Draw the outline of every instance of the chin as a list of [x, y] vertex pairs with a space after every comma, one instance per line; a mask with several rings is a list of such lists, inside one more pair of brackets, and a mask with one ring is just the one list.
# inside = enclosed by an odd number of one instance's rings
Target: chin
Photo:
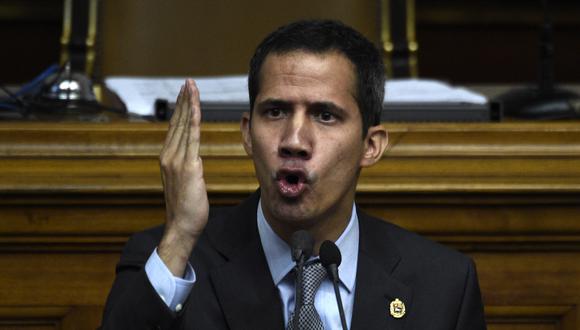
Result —
[[271, 204], [272, 208], [271, 212], [274, 217], [278, 220], [291, 225], [298, 225], [296, 226], [306, 225], [311, 222], [315, 216], [311, 210], [309, 210], [307, 206], [302, 204], [301, 203], [300, 199], [288, 199], [282, 198], [275, 201]]

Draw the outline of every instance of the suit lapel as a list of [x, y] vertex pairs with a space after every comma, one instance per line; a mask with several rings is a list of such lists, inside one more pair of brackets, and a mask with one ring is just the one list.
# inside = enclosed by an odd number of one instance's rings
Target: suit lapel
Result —
[[277, 289], [273, 283], [261, 246], [250, 244], [233, 260], [222, 267], [211, 273], [211, 278], [228, 324], [231, 329], [283, 329], [283, 323], [282, 307]]
[[259, 195], [255, 194], [229, 215], [233, 218], [227, 219], [227, 226], [223, 227], [217, 240], [218, 235], [214, 236], [213, 243], [228, 261], [223, 266], [216, 269], [210, 273], [210, 278], [216, 291], [217, 297], [223, 309], [228, 325], [232, 330], [241, 329], [283, 329], [284, 325], [281, 302], [278, 291], [272, 280], [271, 276], [259, 237], [256, 222], [256, 208]]
[[407, 286], [396, 279], [392, 275], [401, 260], [399, 253], [389, 236], [388, 225], [381, 221], [367, 216], [359, 211], [360, 229], [359, 252], [355, 296], [351, 326], [351, 330], [364, 330], [381, 329], [396, 330], [403, 329], [406, 317], [396, 318], [390, 311], [390, 303], [398, 299], [405, 304], [406, 314], [410, 312], [412, 297], [412, 290]]

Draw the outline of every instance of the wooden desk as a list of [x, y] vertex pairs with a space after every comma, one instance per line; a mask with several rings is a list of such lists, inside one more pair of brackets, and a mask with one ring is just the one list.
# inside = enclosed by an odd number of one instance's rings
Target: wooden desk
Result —
[[[372, 213], [463, 251], [473, 257], [477, 264], [490, 329], [580, 329], [580, 141], [580, 122], [552, 122], [545, 123], [447, 124], [388, 124], [391, 145], [379, 165], [363, 172], [358, 189], [358, 204]], [[131, 233], [164, 222], [163, 196], [158, 166], [158, 155], [164, 138], [165, 124], [136, 123], [86, 124], [0, 123], [0, 329], [93, 329], [99, 324], [102, 307], [114, 276], [114, 267], [124, 242]], [[211, 205], [234, 204], [257, 187], [251, 162], [244, 153], [237, 124], [206, 124], [202, 133], [202, 151]]]

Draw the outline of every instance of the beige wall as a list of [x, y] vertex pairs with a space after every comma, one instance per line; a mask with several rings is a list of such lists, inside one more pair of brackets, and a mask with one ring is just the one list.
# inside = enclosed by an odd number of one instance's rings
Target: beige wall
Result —
[[102, 0], [102, 17], [101, 22], [102, 36], [101, 71], [104, 76], [124, 74], [139, 75], [210, 75], [246, 73], [249, 59], [257, 43], [278, 26], [297, 19], [312, 18], [332, 18], [341, 20], [359, 30], [373, 41], [378, 42], [378, 0], [294, 0], [290, 1], [252, 0], [239, 1], [231, 0]]

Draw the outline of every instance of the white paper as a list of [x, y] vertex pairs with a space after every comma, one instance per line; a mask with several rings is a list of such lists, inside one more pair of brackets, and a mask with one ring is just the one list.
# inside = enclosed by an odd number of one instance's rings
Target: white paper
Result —
[[[176, 101], [180, 88], [185, 83], [186, 77], [180, 77], [150, 78], [152, 77], [110, 77], [105, 79], [106, 86], [117, 94], [126, 105], [129, 111], [141, 115], [154, 115], [154, 104], [156, 99], [164, 99], [172, 102]], [[199, 89], [201, 102], [224, 102], [249, 103], [249, 98], [247, 88], [247, 76], [223, 76], [221, 77], [193, 77]]]
[[486, 104], [487, 100], [485, 96], [460, 87], [454, 87], [440, 81], [421, 79], [398, 79], [388, 81], [385, 87], [385, 103], [391, 102], [428, 103], [438, 102], [447, 103], [459, 103]]
[[[105, 81], [107, 87], [116, 93], [126, 105], [129, 111], [141, 115], [154, 115], [154, 104], [156, 99], [164, 99], [171, 102], [175, 101], [181, 86], [185, 81], [186, 77], [164, 77], [160, 78], [144, 77], [108, 77]], [[484, 96], [460, 87], [454, 87], [436, 80], [413, 79], [406, 79], [402, 80], [388, 80], [385, 87], [385, 103], [461, 103], [484, 104], [488, 101]], [[199, 89], [201, 102], [214, 103], [249, 103], [247, 84], [247, 76], [242, 75], [234, 76], [208, 77], [193, 77]]]

